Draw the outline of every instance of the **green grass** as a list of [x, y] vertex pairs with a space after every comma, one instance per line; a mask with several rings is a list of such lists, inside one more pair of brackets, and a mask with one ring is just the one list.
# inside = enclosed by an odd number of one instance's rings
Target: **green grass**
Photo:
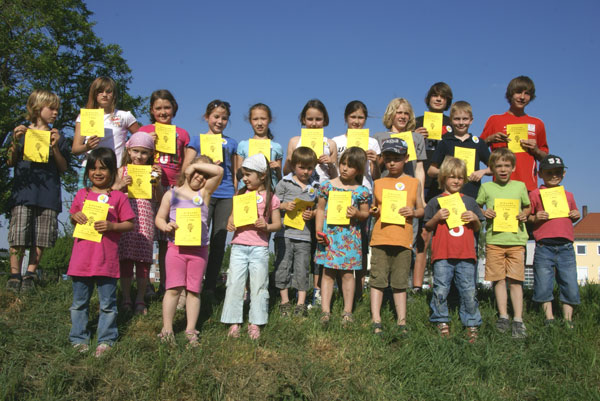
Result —
[[[45, 283], [34, 294], [19, 297], [4, 291], [5, 277], [0, 285], [0, 399], [57, 399], [164, 400], [187, 399], [220, 400], [346, 400], [446, 400], [450, 399], [513, 400], [581, 400], [600, 399], [600, 380], [598, 323], [600, 319], [600, 285], [582, 287], [582, 304], [575, 312], [576, 327], [572, 332], [563, 327], [544, 328], [542, 313], [532, 304], [528, 304], [525, 318], [529, 336], [523, 341], [494, 331], [495, 313], [492, 294], [483, 290], [479, 297], [484, 322], [479, 339], [474, 345], [466, 341], [457, 312], [453, 310], [450, 339], [441, 339], [428, 322], [430, 293], [410, 298], [408, 308], [409, 335], [401, 336], [393, 333], [394, 315], [388, 304], [383, 314], [385, 337], [377, 338], [371, 333], [368, 294], [356, 307], [354, 324], [347, 329], [340, 325], [341, 299], [336, 299], [329, 328], [323, 329], [319, 323], [319, 314], [313, 310], [306, 319], [282, 318], [278, 315], [275, 298], [269, 321], [259, 341], [253, 342], [245, 334], [239, 339], [226, 338], [227, 327], [219, 322], [221, 304], [213, 308], [204, 302], [199, 325], [202, 346], [191, 350], [186, 349], [183, 333], [185, 318], [183, 312], [176, 313], [176, 346], [163, 345], [155, 338], [161, 327], [161, 303], [151, 303], [147, 317], [119, 318], [120, 341], [103, 358], [97, 359], [90, 353], [82, 355], [73, 350], [68, 341], [70, 325], [69, 307], [72, 299], [70, 281]], [[93, 297], [91, 324], [96, 329], [98, 300]]]

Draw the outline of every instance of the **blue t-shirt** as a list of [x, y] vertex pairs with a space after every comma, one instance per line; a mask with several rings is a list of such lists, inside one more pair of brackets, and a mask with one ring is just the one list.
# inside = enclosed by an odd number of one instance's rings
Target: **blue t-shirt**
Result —
[[[222, 181], [217, 190], [213, 193], [212, 197], [221, 199], [226, 198], [232, 198], [235, 192], [233, 184], [233, 174], [235, 174], [231, 161], [232, 156], [237, 154], [237, 150], [238, 144], [236, 140], [225, 135], [222, 135], [223, 141], [223, 160], [219, 165], [224, 169], [224, 173]], [[192, 135], [189, 143], [186, 147], [193, 148], [199, 156], [201, 154], [200, 143], [200, 135]]]
[[[271, 140], [271, 150], [270, 159], [271, 161], [282, 160], [283, 158], [283, 150], [282, 146], [278, 143]], [[243, 157], [244, 159], [248, 157], [249, 151], [249, 140], [243, 140], [238, 144], [237, 151], [237, 155]], [[274, 190], [279, 182], [276, 172], [272, 170], [271, 174], [272, 182], [272, 186]], [[238, 188], [244, 187], [242, 180], [238, 184]]]

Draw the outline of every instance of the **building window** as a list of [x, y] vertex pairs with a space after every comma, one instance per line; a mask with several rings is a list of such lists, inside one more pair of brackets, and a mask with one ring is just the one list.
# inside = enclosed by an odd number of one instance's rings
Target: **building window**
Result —
[[587, 245], [577, 245], [576, 247], [576, 251], [577, 255], [586, 255], [587, 251]]

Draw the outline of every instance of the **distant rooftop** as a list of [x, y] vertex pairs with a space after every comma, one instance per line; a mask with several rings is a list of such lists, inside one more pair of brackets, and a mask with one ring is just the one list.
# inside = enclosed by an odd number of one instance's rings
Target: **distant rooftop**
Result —
[[580, 220], [574, 227], [574, 235], [576, 240], [586, 240], [600, 239], [600, 213], [588, 213], [585, 217]]

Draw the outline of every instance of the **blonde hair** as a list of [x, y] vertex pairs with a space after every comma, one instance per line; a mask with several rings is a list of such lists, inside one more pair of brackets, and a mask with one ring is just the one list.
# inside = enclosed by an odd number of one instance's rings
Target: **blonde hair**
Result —
[[452, 175], [463, 178], [466, 183], [467, 179], [467, 171], [465, 162], [461, 159], [455, 158], [456, 157], [447, 156], [441, 164], [438, 176], [438, 181], [441, 188], [445, 189], [445, 184], [447, 179]]
[[407, 122], [406, 129], [408, 131], [413, 131], [416, 126], [415, 118], [413, 109], [409, 101], [403, 98], [393, 98], [389, 103], [387, 107], [382, 120], [384, 125], [388, 130], [392, 128], [393, 122], [394, 117], [396, 113], [401, 105], [405, 105], [408, 109], [409, 115], [409, 121]]
[[516, 157], [514, 153], [508, 148], [504, 147], [505, 148], [499, 148], [493, 151], [490, 156], [488, 162], [490, 169], [495, 169], [495, 165], [497, 161], [502, 160], [509, 161], [513, 167], [516, 165]]
[[27, 101], [26, 107], [27, 111], [27, 115], [26, 116], [27, 120], [37, 125], [37, 121], [40, 116], [41, 111], [44, 107], [48, 107], [54, 109], [58, 109], [60, 106], [60, 101], [59, 97], [55, 94], [47, 90], [39, 89], [35, 89], [30, 95]]
[[[200, 162], [209, 164], [213, 164], [213, 160], [208, 156], [204, 155], [201, 155], [196, 157], [191, 161], [189, 165], [191, 165]], [[179, 171], [181, 172], [177, 175], [177, 179], [176, 186], [180, 187], [184, 185], [186, 180], [185, 172], [183, 171]]]
[[454, 115], [458, 112], [464, 112], [468, 113], [471, 119], [473, 119], [473, 114], [471, 105], [468, 102], [464, 101], [458, 101], [454, 103], [453, 103], [450, 110], [450, 119], [453, 119]]

